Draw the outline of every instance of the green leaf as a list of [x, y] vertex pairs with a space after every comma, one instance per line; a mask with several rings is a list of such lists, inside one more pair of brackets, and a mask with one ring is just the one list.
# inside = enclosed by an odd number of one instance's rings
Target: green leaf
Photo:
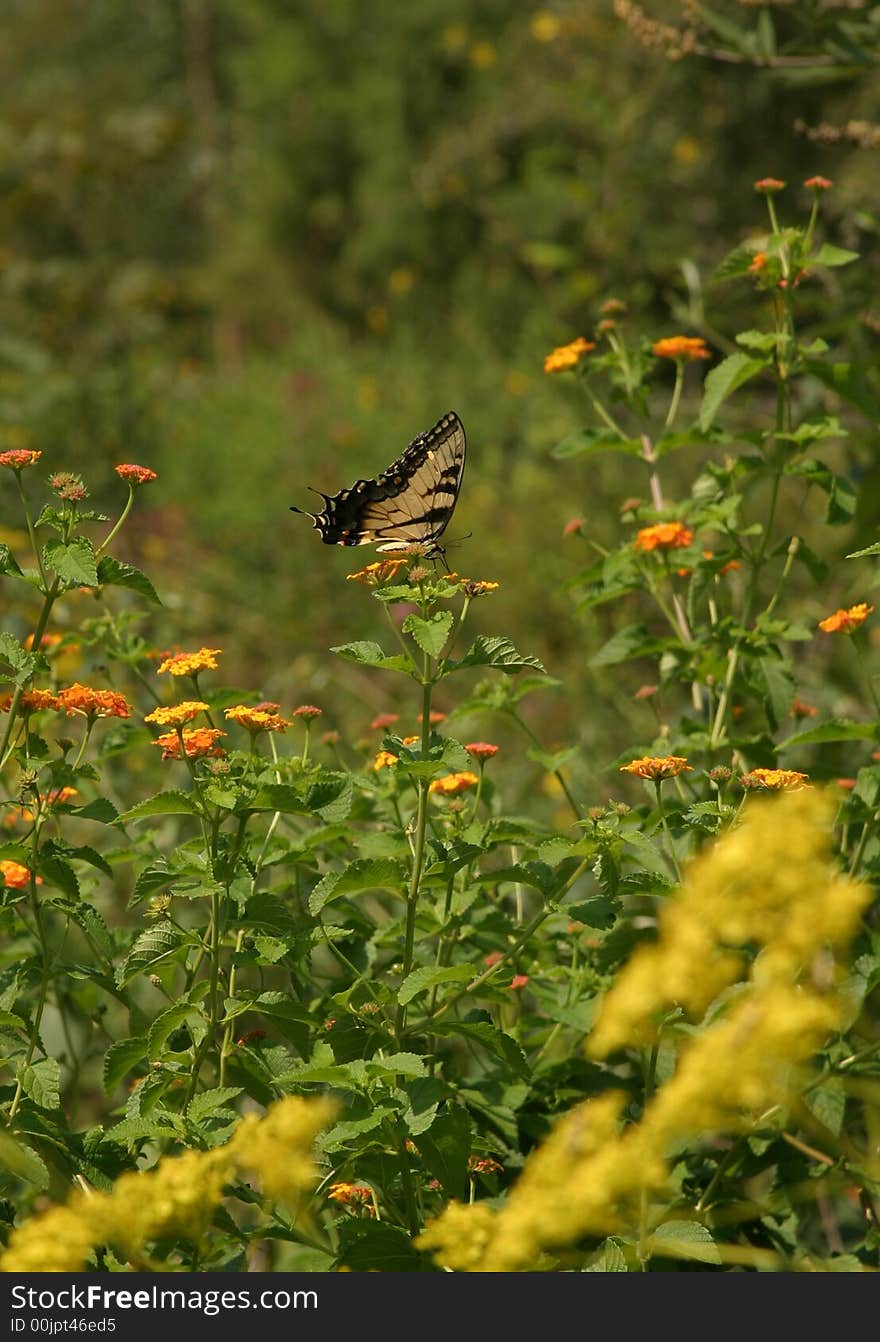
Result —
[[595, 453], [601, 451], [615, 451], [626, 455], [637, 456], [641, 454], [643, 447], [641, 440], [624, 438], [614, 431], [606, 428], [586, 428], [569, 435], [553, 447], [550, 455], [556, 459], [562, 460]]
[[699, 417], [700, 426], [704, 431], [710, 427], [723, 401], [740, 387], [763, 371], [768, 365], [768, 359], [755, 359], [742, 351], [729, 356], [709, 372], [705, 379], [703, 399]]
[[855, 552], [846, 555], [846, 559], [852, 559], [880, 555], [880, 541], [870, 546]]
[[242, 1093], [242, 1087], [223, 1087], [210, 1089], [196, 1095], [186, 1108], [186, 1117], [192, 1122], [198, 1124], [206, 1117], [225, 1107], [232, 1100]]
[[104, 797], [97, 797], [83, 806], [75, 808], [70, 812], [78, 818], [91, 820], [106, 824], [112, 824], [118, 817], [118, 811], [112, 802]]
[[469, 982], [477, 976], [479, 971], [472, 965], [463, 964], [440, 968], [428, 966], [419, 968], [411, 972], [404, 980], [396, 994], [399, 1005], [406, 1005], [419, 995], [436, 984]]
[[105, 1091], [109, 1097], [119, 1084], [138, 1063], [147, 1061], [147, 1038], [142, 1036], [118, 1041], [110, 1046], [105, 1055], [103, 1066], [103, 1082]]
[[516, 674], [527, 667], [543, 673], [545, 669], [538, 659], [520, 654], [509, 640], [503, 637], [491, 637], [479, 636], [463, 658], [457, 661], [449, 661], [446, 665], [446, 671], [456, 670], [469, 667], [491, 667], [510, 675]]
[[207, 1026], [204, 1015], [196, 1005], [188, 1002], [179, 1002], [170, 1006], [160, 1013], [153, 1021], [148, 1034], [148, 1053], [150, 1061], [157, 1061], [164, 1051], [169, 1038], [183, 1023], [193, 1021], [197, 1027], [190, 1032], [196, 1044], [204, 1034]]
[[423, 652], [432, 657], [438, 657], [447, 640], [453, 623], [452, 613], [448, 611], [434, 613], [428, 621], [415, 614], [407, 616], [402, 625], [403, 632], [411, 635]]
[[32, 1184], [40, 1191], [48, 1188], [50, 1180], [49, 1171], [44, 1161], [34, 1150], [7, 1131], [0, 1130], [0, 1166], [11, 1174]]
[[845, 525], [852, 521], [855, 516], [858, 500], [852, 485], [845, 477], [834, 474], [828, 500], [825, 520], [830, 525]]
[[699, 1222], [691, 1221], [670, 1220], [657, 1227], [651, 1238], [651, 1251], [659, 1255], [717, 1265], [722, 1263], [721, 1255], [709, 1230]]
[[598, 1258], [585, 1271], [590, 1272], [628, 1272], [627, 1262], [619, 1241], [612, 1236], [603, 1241]]
[[859, 259], [859, 253], [838, 247], [824, 242], [810, 258], [810, 266], [840, 267], [849, 264]]
[[145, 597], [154, 604], [161, 605], [162, 603], [150, 579], [139, 569], [133, 565], [119, 561], [105, 554], [97, 565], [97, 580], [102, 585], [112, 585], [130, 589]]
[[166, 921], [158, 923], [142, 932], [136, 939], [125, 961], [121, 971], [117, 971], [117, 982], [120, 987], [125, 986], [130, 980], [178, 951], [183, 943], [183, 934], [171, 923]]
[[775, 730], [788, 717], [794, 697], [794, 680], [790, 670], [779, 658], [767, 656], [759, 659], [757, 667], [758, 674], [766, 697], [765, 701], [770, 725]]
[[92, 587], [98, 585], [98, 576], [94, 548], [91, 542], [84, 536], [76, 536], [66, 543], [60, 540], [50, 540], [46, 542], [43, 551], [44, 564], [65, 582], [73, 586], [79, 585]]
[[22, 1089], [41, 1109], [57, 1110], [60, 1106], [60, 1066], [56, 1058], [45, 1058], [26, 1067], [21, 1074]]
[[736, 343], [747, 349], [755, 350], [764, 353], [770, 353], [775, 350], [778, 340], [777, 333], [755, 330], [749, 330], [739, 333], [735, 337]]
[[8, 544], [0, 544], [0, 574], [10, 576], [22, 576], [22, 571]]
[[650, 653], [656, 650], [656, 640], [649, 634], [645, 624], [631, 624], [616, 632], [589, 661], [589, 665], [595, 667], [612, 666]]
[[160, 815], [184, 814], [193, 815], [198, 814], [193, 795], [179, 790], [169, 790], [158, 793], [119, 815], [116, 823], [123, 824]]
[[443, 1018], [431, 1022], [430, 1029], [432, 1034], [450, 1037], [460, 1036], [478, 1042], [490, 1052], [504, 1062], [509, 1069], [516, 1075], [524, 1078], [530, 1075], [529, 1064], [522, 1049], [510, 1035], [486, 1021], [478, 1020], [448, 1020]]
[[779, 744], [777, 748], [780, 751], [801, 745], [858, 740], [877, 740], [877, 724], [855, 722], [851, 720], [840, 718], [831, 718], [827, 722], [794, 734]]
[[[36, 654], [27, 652], [9, 632], [2, 632], [0, 636], [0, 673], [3, 679], [21, 687], [31, 678], [40, 661]], [[9, 673], [1, 669], [4, 662], [9, 669]]]
[[462, 1106], [456, 1105], [437, 1117], [429, 1130], [419, 1134], [416, 1143], [420, 1156], [430, 1174], [439, 1181], [447, 1197], [464, 1198], [467, 1187], [467, 1163], [472, 1147], [472, 1125], [467, 1112]]
[[410, 658], [399, 655], [388, 657], [376, 642], [367, 640], [331, 647], [330, 651], [347, 660], [363, 665], [384, 669], [396, 670], [409, 675], [417, 675], [416, 669]]
[[347, 1216], [339, 1225], [339, 1264], [355, 1272], [417, 1272], [423, 1270], [424, 1262], [414, 1247], [408, 1234], [401, 1229], [386, 1222], [362, 1220]]
[[860, 369], [848, 363], [830, 363], [825, 360], [807, 360], [805, 367], [806, 371], [813, 375], [827, 387], [859, 410], [875, 424], [880, 419], [880, 398]]
[[363, 858], [352, 861], [343, 872], [326, 874], [312, 890], [309, 899], [309, 911], [315, 916], [330, 902], [346, 895], [367, 890], [385, 889], [396, 895], [403, 896], [406, 877], [405, 869], [402, 863], [390, 858]]

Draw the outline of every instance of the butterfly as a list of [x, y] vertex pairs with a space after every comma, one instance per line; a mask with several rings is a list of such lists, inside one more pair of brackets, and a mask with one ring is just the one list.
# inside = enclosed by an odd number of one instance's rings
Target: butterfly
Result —
[[377, 543], [379, 551], [401, 550], [418, 543], [427, 557], [443, 556], [444, 550], [437, 542], [452, 516], [458, 497], [465, 464], [466, 439], [464, 428], [456, 413], [450, 410], [431, 428], [419, 434], [384, 472], [372, 480], [361, 479], [332, 497], [315, 490], [324, 500], [325, 510], [315, 515], [295, 507], [290, 510], [309, 516], [325, 544], [348, 546]]

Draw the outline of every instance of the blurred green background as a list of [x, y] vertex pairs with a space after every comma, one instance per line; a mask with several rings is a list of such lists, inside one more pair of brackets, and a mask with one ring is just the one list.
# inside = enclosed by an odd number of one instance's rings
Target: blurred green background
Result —
[[[112, 512], [121, 497], [111, 465], [126, 460], [153, 466], [161, 478], [142, 493], [119, 552], [151, 573], [167, 607], [143, 627], [160, 646], [223, 646], [225, 678], [291, 706], [310, 700], [353, 742], [405, 683], [340, 664], [327, 646], [381, 633], [379, 608], [343, 576], [374, 555], [328, 548], [287, 505], [309, 506], [308, 484], [330, 492], [383, 469], [415, 434], [454, 407], [469, 430], [469, 464], [451, 535], [468, 537], [449, 556], [455, 570], [501, 583], [498, 593], [474, 606], [475, 628], [508, 635], [564, 682], [559, 691], [527, 701], [527, 716], [548, 745], [580, 744], [582, 781], [599, 800], [618, 786], [609, 762], [656, 731], [651, 706], [631, 699], [650, 666], [591, 670], [588, 659], [632, 610], [605, 606], [579, 616], [568, 584], [587, 558], [583, 539], [561, 537], [565, 521], [578, 514], [601, 545], [618, 544], [620, 500], [648, 490], [631, 458], [551, 459], [552, 446], [587, 419], [575, 387], [542, 374], [543, 354], [595, 326], [601, 301], [616, 296], [645, 335], [700, 334], [724, 352], [736, 330], [761, 323], [760, 301], [747, 285], [707, 286], [713, 266], [730, 248], [767, 225], [752, 181], [769, 173], [793, 183], [783, 210], [807, 209], [800, 181], [817, 172], [834, 179], [821, 225], [832, 242], [861, 251], [863, 262], [804, 295], [805, 321], [846, 355], [870, 363], [877, 348], [880, 172], [876, 65], [847, 56], [777, 65], [705, 56], [671, 61], [625, 5], [514, 0], [139, 0], [6, 0], [0, 44], [0, 370], [3, 424], [27, 426], [48, 468], [82, 470], [99, 505]], [[750, 29], [769, 16], [781, 49], [827, 51], [871, 6], [745, 6], [730, 0], [713, 11]], [[839, 554], [874, 539], [880, 505], [873, 482], [873, 427], [855, 419], [837, 465], [860, 472], [866, 489], [856, 528], [832, 536]], [[669, 498], [686, 489], [699, 463], [675, 457], [664, 480]], [[818, 662], [811, 687], [829, 709], [847, 708], [848, 684], [826, 690]], [[867, 596], [845, 565], [834, 577], [842, 601]], [[2, 528], [20, 527], [9, 480], [4, 481]], [[682, 5], [647, 6], [660, 21], [681, 22]], [[811, 600], [821, 614], [839, 604], [833, 588]], [[492, 720], [468, 719], [465, 729], [493, 739]], [[522, 796], [536, 779], [530, 764], [518, 784]]]

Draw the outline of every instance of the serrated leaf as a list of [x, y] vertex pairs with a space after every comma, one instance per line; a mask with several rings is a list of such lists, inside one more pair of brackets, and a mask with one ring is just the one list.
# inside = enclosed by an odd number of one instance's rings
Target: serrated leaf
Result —
[[438, 984], [468, 982], [477, 977], [479, 971], [470, 965], [457, 965], [445, 967], [421, 967], [411, 972], [404, 980], [397, 993], [397, 1000], [400, 1005], [406, 1005], [428, 988]]
[[93, 587], [98, 585], [98, 576], [94, 548], [91, 542], [85, 536], [75, 536], [68, 542], [57, 540], [47, 540], [43, 550], [43, 559], [46, 567], [57, 574], [60, 579], [68, 584]]
[[2, 632], [0, 636], [0, 664], [5, 663], [9, 670], [3, 672], [3, 679], [18, 686], [23, 686], [31, 677], [38, 668], [39, 659], [37, 654], [26, 651], [18, 641], [9, 632]]
[[122, 824], [149, 818], [153, 816], [179, 814], [191, 815], [198, 814], [193, 795], [179, 790], [169, 790], [158, 793], [117, 816], [117, 823]]
[[362, 1220], [349, 1216], [337, 1227], [340, 1239], [339, 1263], [354, 1272], [362, 1271], [399, 1272], [417, 1272], [423, 1270], [423, 1261], [414, 1247], [408, 1234], [401, 1229], [386, 1222]]
[[457, 661], [451, 661], [446, 664], [446, 670], [460, 669], [467, 667], [491, 667], [510, 675], [516, 674], [523, 669], [529, 668], [544, 672], [545, 668], [537, 658], [520, 654], [509, 640], [503, 637], [489, 637], [479, 636], [463, 658]]
[[118, 810], [111, 801], [104, 797], [97, 797], [82, 806], [73, 808], [71, 813], [80, 819], [85, 819], [107, 824], [112, 824], [118, 817]]
[[22, 576], [22, 571], [10, 548], [7, 544], [0, 544], [0, 574], [11, 576]]
[[867, 723], [858, 723], [847, 719], [833, 718], [822, 724], [794, 734], [778, 745], [779, 751], [802, 745], [855, 740], [877, 740], [877, 724]]
[[99, 584], [118, 586], [132, 590], [147, 598], [151, 602], [158, 605], [162, 604], [150, 579], [136, 566], [116, 560], [110, 556], [104, 555], [97, 565], [97, 576]]
[[385, 669], [395, 670], [411, 675], [416, 675], [416, 668], [410, 659], [401, 655], [387, 656], [379, 645], [375, 641], [366, 640], [331, 647], [330, 651], [347, 660], [363, 665]]
[[628, 1268], [626, 1258], [620, 1243], [610, 1236], [601, 1247], [599, 1256], [585, 1271], [590, 1272], [627, 1272]]
[[315, 916], [330, 902], [345, 895], [370, 889], [384, 889], [400, 896], [403, 892], [406, 876], [403, 864], [391, 858], [363, 858], [354, 860], [341, 873], [329, 873], [322, 878], [311, 892], [309, 899], [309, 910]]
[[30, 1147], [7, 1131], [0, 1130], [0, 1166], [11, 1174], [32, 1184], [39, 1190], [48, 1189], [50, 1178], [49, 1171], [43, 1159]]
[[708, 429], [714, 420], [721, 405], [733, 392], [763, 371], [768, 365], [767, 359], [757, 359], [743, 352], [737, 352], [729, 356], [707, 374], [704, 385], [704, 393], [699, 418], [700, 427], [704, 430]]
[[651, 1238], [651, 1248], [656, 1254], [721, 1266], [722, 1261], [720, 1253], [709, 1230], [699, 1222], [670, 1220], [657, 1227]]
[[223, 1087], [208, 1090], [197, 1094], [186, 1108], [186, 1117], [192, 1122], [197, 1124], [217, 1110], [224, 1107], [232, 1100], [242, 1093], [242, 1087]]
[[134, 977], [176, 952], [183, 943], [183, 934], [171, 923], [166, 921], [158, 923], [142, 932], [136, 939], [124, 963], [121, 973], [117, 972], [117, 980], [120, 987], [125, 985]]
[[185, 1022], [194, 1021], [197, 1027], [190, 1032], [196, 1044], [204, 1034], [207, 1026], [204, 1015], [196, 1005], [188, 1002], [180, 1002], [172, 1005], [160, 1013], [153, 1022], [148, 1033], [148, 1053], [150, 1061], [157, 1061], [165, 1049], [169, 1037]]
[[851, 559], [880, 555], [880, 542], [855, 552], [847, 554], [844, 558]]
[[103, 1066], [103, 1081], [105, 1092], [110, 1096], [118, 1085], [137, 1063], [147, 1060], [147, 1038], [142, 1036], [118, 1041], [110, 1046], [105, 1055]]
[[21, 1081], [24, 1092], [42, 1109], [57, 1110], [60, 1106], [60, 1066], [56, 1058], [45, 1058], [26, 1067], [21, 1074]]
[[427, 620], [416, 614], [407, 616], [402, 625], [403, 632], [409, 634], [423, 652], [432, 657], [438, 657], [447, 640], [453, 623], [453, 614], [449, 611], [436, 612]]
[[433, 1034], [450, 1037], [461, 1036], [479, 1043], [495, 1056], [502, 1060], [515, 1075], [525, 1077], [530, 1075], [529, 1064], [521, 1047], [509, 1034], [486, 1021], [450, 1020], [442, 1018], [431, 1022], [430, 1029]]

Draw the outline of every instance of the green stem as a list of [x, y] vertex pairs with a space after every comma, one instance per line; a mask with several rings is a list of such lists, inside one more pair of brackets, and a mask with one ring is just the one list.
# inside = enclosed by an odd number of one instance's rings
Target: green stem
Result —
[[676, 367], [675, 382], [673, 392], [664, 426], [665, 431], [670, 429], [675, 419], [680, 401], [684, 378], [684, 361], [681, 359], [676, 359]]
[[670, 862], [677, 881], [681, 883], [681, 871], [675, 853], [670, 831], [667, 822], [661, 796], [662, 780], [654, 779], [654, 784], [661, 828], [666, 842], [667, 856]]
[[[14, 690], [2, 739], [0, 743], [0, 770], [4, 767], [13, 748], [10, 744], [13, 728], [17, 720], [18, 710], [24, 686], [18, 684]], [[45, 594], [43, 606], [38, 619], [32, 639], [32, 649], [38, 653], [51, 611], [58, 594], [61, 580], [56, 576], [51, 586]]]
[[[560, 769], [552, 769], [552, 774], [557, 780], [577, 820], [583, 819], [583, 812], [573, 796]], [[508, 709], [509, 714], [530, 739], [537, 748], [543, 753], [544, 749], [543, 744], [531, 728], [520, 716], [515, 709]]]
[[[418, 781], [418, 794], [416, 824], [411, 875], [408, 889], [402, 979], [406, 979], [412, 969], [418, 901], [424, 855], [428, 808], [428, 779], [420, 777]], [[431, 659], [428, 653], [423, 653], [422, 690], [421, 761], [427, 761], [429, 756], [431, 727], [430, 722], [431, 700], [433, 683], [431, 673]], [[406, 1006], [399, 1003], [396, 1017], [395, 1032], [399, 1041], [406, 1024]]]
[[134, 487], [129, 483], [129, 494], [128, 499], [119, 518], [108, 534], [105, 539], [95, 551], [96, 559], [101, 556], [121, 529], [132, 507], [134, 498]]
[[464, 987], [450, 995], [436, 1012], [434, 1020], [443, 1015], [464, 996], [475, 991], [501, 970], [501, 968], [514, 959], [540, 926], [555, 910], [555, 905], [573, 886], [590, 864], [591, 859], [584, 858], [570, 876], [557, 896], [553, 908], [544, 909], [537, 913], [522, 932], [514, 944], [504, 953], [500, 959]]
[[39, 994], [25, 1057], [19, 1071], [7, 1121], [12, 1123], [20, 1105], [23, 1093], [23, 1077], [32, 1061], [39, 1037], [43, 1014], [48, 995], [51, 973], [49, 948], [38, 895], [36, 871], [38, 842], [40, 827], [39, 821], [34, 827], [32, 839], [29, 890], [30, 902], [41, 951], [41, 977]]

